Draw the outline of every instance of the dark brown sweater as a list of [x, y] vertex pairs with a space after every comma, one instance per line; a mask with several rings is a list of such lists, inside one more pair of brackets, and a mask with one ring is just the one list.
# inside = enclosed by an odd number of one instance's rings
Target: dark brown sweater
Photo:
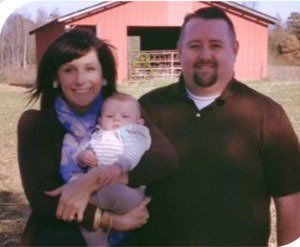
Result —
[[[22, 245], [30, 244], [35, 239], [36, 231], [47, 225], [49, 231], [52, 225], [53, 230], [52, 234], [57, 240], [57, 245], [83, 245], [84, 241], [76, 223], [65, 223], [56, 219], [55, 214], [59, 198], [45, 195], [44, 191], [54, 189], [62, 185], [63, 181], [59, 173], [62, 143], [65, 132], [58, 120], [54, 110], [41, 111], [35, 110], [28, 110], [22, 114], [18, 124], [18, 155], [20, 171], [24, 190], [33, 212], [31, 215], [22, 238]], [[177, 158], [174, 149], [164, 135], [146, 119], [146, 124], [149, 128], [152, 139], [152, 143], [151, 147], [144, 155], [140, 163], [130, 175], [129, 180], [130, 185], [134, 187], [144, 184], [147, 184], [164, 177], [176, 170], [177, 166]], [[84, 225], [90, 228], [93, 222], [95, 207], [89, 204], [85, 213]]]
[[300, 151], [298, 139], [282, 107], [267, 97], [232, 79], [224, 93], [210, 105], [199, 111], [193, 101], [188, 98], [183, 82], [178, 83], [156, 90], [147, 94], [140, 99], [142, 106], [156, 126], [167, 136], [175, 148], [179, 157], [179, 171], [170, 176], [147, 186], [149, 194], [153, 197], [149, 207], [151, 216], [147, 225], [140, 229], [138, 234], [140, 245], [181, 246], [192, 245], [196, 246], [215, 245], [263, 246], [267, 245], [269, 233], [269, 213], [270, 197], [278, 197], [288, 195], [300, 191]]

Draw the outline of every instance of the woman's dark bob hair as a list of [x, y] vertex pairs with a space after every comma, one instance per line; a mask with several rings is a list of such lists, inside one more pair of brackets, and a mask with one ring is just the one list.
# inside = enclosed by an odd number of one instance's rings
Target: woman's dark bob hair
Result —
[[60, 87], [56, 88], [53, 87], [53, 83], [57, 78], [59, 68], [64, 64], [81, 57], [88, 53], [93, 48], [97, 53], [99, 61], [102, 67], [103, 78], [107, 79], [107, 85], [101, 89], [104, 99], [116, 92], [116, 82], [117, 76], [115, 59], [112, 52], [113, 47], [106, 42], [97, 38], [96, 36], [86, 31], [78, 29], [73, 29], [64, 33], [51, 44], [45, 52], [41, 59], [38, 69], [35, 88], [31, 90], [30, 102], [35, 101], [41, 96], [41, 110], [43, 110], [54, 107], [54, 100], [61, 92]]

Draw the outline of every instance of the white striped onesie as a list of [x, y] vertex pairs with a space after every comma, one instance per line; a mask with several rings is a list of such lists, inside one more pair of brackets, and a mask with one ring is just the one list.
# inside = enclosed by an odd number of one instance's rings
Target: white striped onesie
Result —
[[98, 165], [108, 165], [119, 164], [122, 168], [123, 172], [131, 171], [138, 163], [143, 155], [150, 147], [151, 143], [151, 139], [148, 128], [143, 125], [137, 124], [127, 124], [117, 129], [110, 131], [102, 129], [98, 125], [96, 131], [92, 134], [91, 139], [88, 145], [88, 148], [94, 151], [98, 161]]

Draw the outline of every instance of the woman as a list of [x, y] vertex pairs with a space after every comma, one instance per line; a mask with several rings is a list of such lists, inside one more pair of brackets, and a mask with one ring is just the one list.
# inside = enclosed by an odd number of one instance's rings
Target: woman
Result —
[[[96, 168], [71, 183], [64, 184], [59, 173], [62, 144], [64, 135], [68, 131], [68, 126], [61, 124], [55, 105], [56, 98], [61, 96], [72, 111], [80, 117], [90, 113], [91, 109], [101, 108], [101, 102], [116, 91], [116, 70], [114, 57], [108, 44], [88, 32], [77, 30], [73, 30], [64, 34], [52, 43], [43, 55], [38, 70], [36, 85], [31, 95], [31, 100], [41, 99], [41, 110], [29, 110], [23, 113], [18, 123], [18, 153], [21, 176], [25, 193], [32, 209], [31, 215], [29, 219], [22, 238], [22, 245], [86, 245], [78, 228], [80, 224], [88, 229], [111, 228], [121, 231], [135, 229], [145, 224], [149, 216], [146, 207], [150, 199], [145, 199], [138, 207], [123, 215], [114, 215], [103, 211], [88, 203], [90, 195], [99, 188], [98, 178], [102, 170]], [[177, 164], [175, 152], [167, 139], [146, 119], [146, 124], [150, 131], [152, 138], [152, 145], [149, 151], [145, 153], [139, 165], [127, 176], [120, 177], [119, 181], [134, 187], [149, 183], [168, 174], [175, 169]], [[148, 171], [147, 181], [141, 181], [138, 174], [143, 174]]]

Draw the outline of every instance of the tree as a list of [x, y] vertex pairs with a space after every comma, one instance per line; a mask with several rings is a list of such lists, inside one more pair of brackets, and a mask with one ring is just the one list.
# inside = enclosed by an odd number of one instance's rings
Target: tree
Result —
[[1, 54], [1, 65], [4, 66], [8, 65], [10, 66], [27, 68], [29, 61], [29, 43], [33, 41], [29, 37], [29, 31], [34, 28], [34, 23], [29, 19], [19, 14], [14, 14], [9, 17], [4, 26], [1, 35], [1, 44], [0, 48]]
[[285, 54], [297, 52], [299, 49], [300, 51], [300, 43], [296, 35], [292, 34], [286, 34], [281, 42], [278, 47], [281, 54]]
[[4, 67], [4, 46], [5, 42], [4, 35], [1, 35], [4, 33], [1, 33], [0, 38], [0, 66], [3, 67]]
[[51, 20], [52, 20], [56, 19], [60, 17], [60, 13], [58, 7], [54, 7], [56, 8], [53, 8], [49, 15]]
[[35, 23], [37, 27], [45, 24], [49, 21], [50, 21], [50, 19], [47, 13], [43, 8], [39, 8], [37, 11], [36, 17], [35, 19]]
[[286, 34], [286, 31], [282, 23], [282, 20], [279, 14], [277, 12], [276, 18], [278, 21], [276, 25], [270, 28], [269, 33], [269, 52], [273, 55], [278, 55], [278, 46], [282, 41]]
[[292, 12], [288, 18], [287, 21], [287, 30], [289, 34], [283, 41], [280, 45], [281, 50], [284, 55], [291, 60], [296, 64], [300, 65], [300, 13], [298, 12]]
[[[276, 17], [278, 21], [277, 26], [270, 28], [269, 35], [269, 50], [270, 60], [277, 64], [292, 65], [300, 65], [300, 36], [297, 32], [298, 22], [297, 23], [299, 14], [292, 13], [288, 19], [285, 26], [282, 22], [279, 13]], [[298, 38], [297, 35], [298, 34]]]
[[[50, 17], [44, 9], [40, 8], [37, 11], [35, 22], [31, 19], [29, 14], [23, 12], [22, 14], [16, 13], [9, 16], [3, 27], [2, 31], [0, 35], [0, 64], [1, 68], [8, 66], [11, 68], [17, 68], [22, 67], [26, 69], [28, 65], [35, 63], [35, 38], [33, 35], [29, 35], [30, 31], [50, 21]], [[59, 15], [58, 8], [52, 10], [52, 16], [54, 17]]]
[[296, 35], [300, 41], [300, 13], [298, 12], [292, 12], [288, 18], [287, 21], [287, 28], [290, 33]]

